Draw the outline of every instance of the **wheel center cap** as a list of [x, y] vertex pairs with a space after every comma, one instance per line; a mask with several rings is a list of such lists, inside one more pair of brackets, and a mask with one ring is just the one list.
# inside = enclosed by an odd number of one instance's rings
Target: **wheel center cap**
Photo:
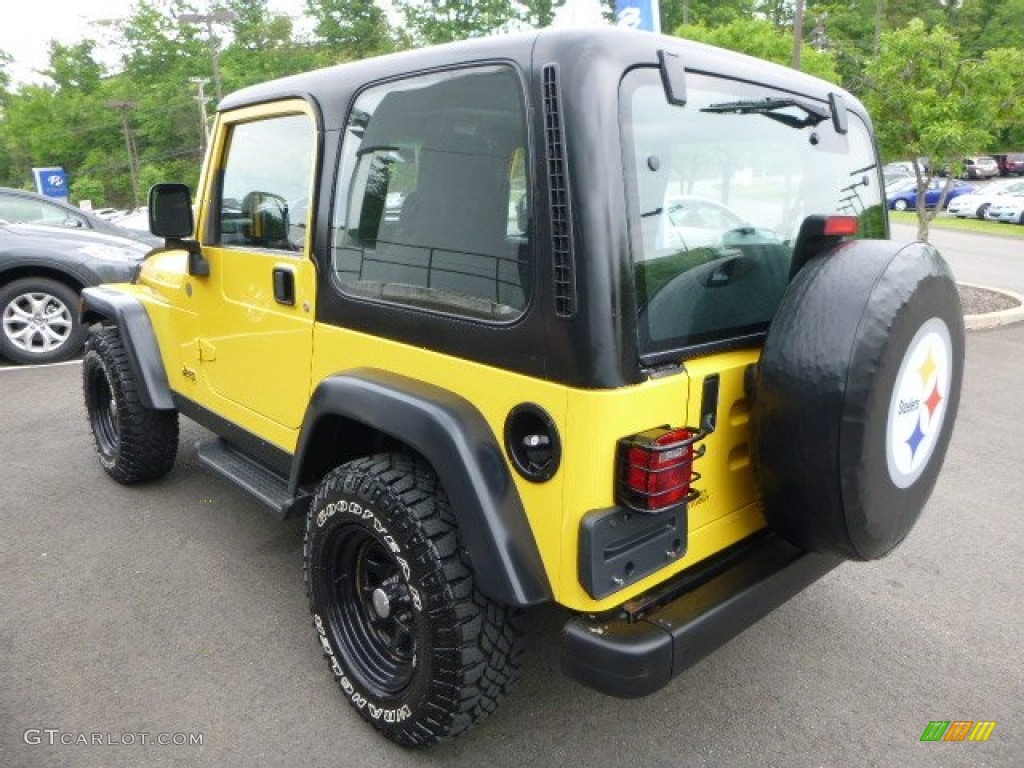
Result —
[[389, 617], [391, 610], [390, 599], [386, 592], [380, 588], [376, 588], [372, 594], [372, 605], [378, 617], [383, 619]]

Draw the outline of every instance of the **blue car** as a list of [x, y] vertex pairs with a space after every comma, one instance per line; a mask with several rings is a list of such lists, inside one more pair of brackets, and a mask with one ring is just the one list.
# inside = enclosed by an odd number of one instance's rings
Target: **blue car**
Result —
[[[933, 178], [929, 184], [925, 196], [925, 207], [930, 208], [936, 207], [947, 183], [951, 183], [951, 187], [946, 198], [943, 202], [944, 206], [956, 197], [977, 191], [977, 186], [957, 180], [950, 181], [945, 178]], [[917, 191], [916, 180], [910, 179], [904, 182], [897, 182], [890, 185], [886, 188], [886, 198], [889, 209], [897, 211], [905, 211], [917, 207]]]

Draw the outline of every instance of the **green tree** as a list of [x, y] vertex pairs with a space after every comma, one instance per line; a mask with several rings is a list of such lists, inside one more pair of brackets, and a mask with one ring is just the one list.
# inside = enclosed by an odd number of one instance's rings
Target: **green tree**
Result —
[[395, 50], [399, 45], [384, 9], [374, 0], [306, 0], [306, 9], [314, 24], [314, 33], [318, 43], [331, 53], [333, 62], [361, 59]]
[[487, 35], [506, 28], [518, 19], [512, 0], [478, 0], [474, 2], [461, 2], [457, 0], [395, 0], [393, 5], [400, 10], [414, 41], [429, 44], [437, 44]]
[[550, 0], [524, 0], [518, 4], [520, 8], [518, 17], [522, 24], [530, 28], [538, 29], [550, 26], [553, 20], [555, 11], [561, 3]]
[[660, 5], [662, 29], [666, 31], [676, 29], [685, 24], [697, 24], [712, 28], [743, 19], [753, 18], [756, 10], [757, 0], [663, 0]]
[[221, 67], [225, 94], [233, 90], [259, 82], [315, 68], [329, 62], [311, 45], [303, 45], [296, 41], [293, 20], [285, 15], [271, 11], [268, 0], [230, 0], [226, 5], [226, 9], [234, 11], [238, 18], [231, 24], [232, 38], [229, 44], [222, 40]]
[[76, 44], [64, 45], [56, 41], [50, 41], [50, 67], [41, 73], [52, 79], [59, 90], [76, 90], [82, 94], [94, 93], [99, 89], [102, 78], [105, 73], [103, 66], [96, 61], [93, 56], [96, 45], [94, 40], [84, 40]]
[[[793, 40], [790, 32], [777, 29], [771, 22], [761, 19], [742, 19], [712, 28], [700, 24], [683, 26], [676, 29], [676, 35], [736, 51], [785, 65], [791, 64], [793, 52]], [[807, 49], [802, 55], [802, 67], [803, 71], [834, 82], [839, 80], [834, 58], [830, 53]]]
[[[864, 76], [872, 86], [864, 93], [864, 100], [873, 118], [883, 155], [894, 158], [904, 156], [913, 157], [918, 185], [918, 237], [927, 242], [929, 224], [939, 208], [928, 212], [924, 206], [924, 192], [937, 170], [949, 167], [955, 172], [965, 155], [992, 144], [1001, 126], [1024, 120], [1024, 81], [1019, 77], [1024, 68], [1024, 51], [1017, 49], [997, 49], [987, 52], [981, 60], [963, 56], [958, 38], [940, 26], [928, 30], [922, 20], [914, 19], [904, 28], [883, 33], [879, 55], [868, 63]], [[920, 156], [931, 159], [924, 169], [917, 160]]]

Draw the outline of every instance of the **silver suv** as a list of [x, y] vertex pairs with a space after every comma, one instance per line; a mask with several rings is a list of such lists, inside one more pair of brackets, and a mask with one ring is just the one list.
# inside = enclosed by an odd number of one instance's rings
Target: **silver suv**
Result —
[[999, 175], [999, 169], [998, 164], [994, 158], [990, 156], [965, 157], [964, 164], [964, 172], [963, 177], [966, 179], [981, 179], [992, 178]]

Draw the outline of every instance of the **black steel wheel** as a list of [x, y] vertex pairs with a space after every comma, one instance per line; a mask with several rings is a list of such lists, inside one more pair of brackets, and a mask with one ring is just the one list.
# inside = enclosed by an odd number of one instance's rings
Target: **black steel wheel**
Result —
[[382, 454], [346, 463], [324, 478], [308, 513], [304, 553], [304, 571], [317, 637], [332, 673], [347, 700], [364, 719], [393, 741], [408, 748], [428, 746], [460, 734], [486, 717], [510, 689], [518, 676], [521, 641], [518, 610], [492, 602], [476, 589], [472, 568], [459, 541], [458, 530], [445, 493], [432, 469], [422, 459], [403, 454]]
[[395, 555], [377, 538], [361, 525], [335, 527], [327, 544], [326, 582], [335, 591], [326, 617], [331, 635], [340, 639], [354, 663], [354, 673], [367, 685], [386, 695], [393, 695], [406, 689], [412, 678], [417, 646], [416, 636], [420, 614], [413, 609], [412, 595]]
[[177, 412], [173, 410], [153, 410], [143, 404], [128, 357], [117, 329], [107, 327], [93, 334], [87, 343], [83, 364], [83, 393], [88, 417], [100, 463], [108, 474], [120, 483], [127, 485], [154, 480], [164, 476], [173, 468], [178, 448], [178, 425]]

